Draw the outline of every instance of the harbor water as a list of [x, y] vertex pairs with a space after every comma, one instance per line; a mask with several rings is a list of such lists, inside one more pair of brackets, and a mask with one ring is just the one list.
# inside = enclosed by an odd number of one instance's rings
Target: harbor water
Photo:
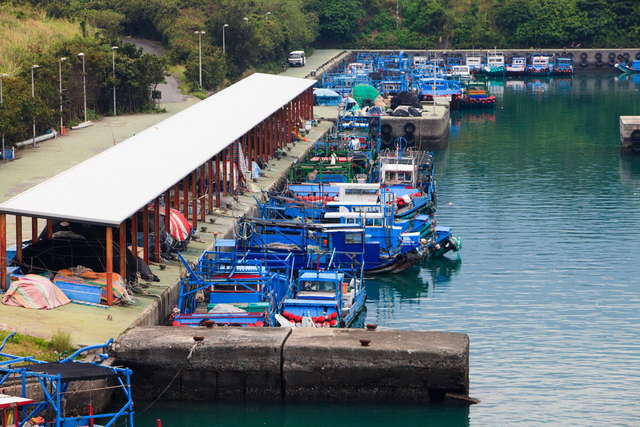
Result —
[[449, 148], [437, 153], [439, 224], [451, 226], [464, 242], [460, 257], [434, 261], [398, 275], [368, 280], [367, 321], [389, 328], [467, 332], [471, 338], [470, 395], [482, 401], [472, 407], [377, 405], [156, 402], [149, 410], [143, 401], [138, 406], [137, 425], [152, 425], [154, 418], [162, 418], [165, 426], [381, 426], [401, 423], [406, 426], [543, 424], [569, 425], [635, 425], [640, 417], [640, 176], [640, 157], [619, 154], [618, 115], [640, 115], [640, 80], [622, 80], [609, 73], [581, 74], [569, 79], [550, 78], [491, 81], [491, 91], [500, 98], [496, 111], [454, 113]]

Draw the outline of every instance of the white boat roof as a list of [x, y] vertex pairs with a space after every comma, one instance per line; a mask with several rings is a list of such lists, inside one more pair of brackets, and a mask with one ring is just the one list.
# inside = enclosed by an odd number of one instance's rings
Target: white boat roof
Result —
[[385, 171], [412, 171], [415, 169], [414, 165], [408, 164], [383, 164], [381, 168]]
[[324, 218], [330, 219], [331, 218], [384, 218], [383, 214], [379, 212], [328, 212], [324, 214]]
[[0, 204], [0, 213], [5, 213], [55, 219], [63, 219], [105, 225], [117, 226], [252, 129], [313, 85], [315, 80], [256, 73], [141, 132], [124, 141]]
[[378, 183], [336, 183], [332, 185], [334, 186], [346, 189], [366, 189], [375, 190], [380, 188], [380, 184]]
[[33, 403], [33, 400], [25, 398], [3, 394], [0, 394], [0, 408], [18, 406], [20, 406], [28, 404]]

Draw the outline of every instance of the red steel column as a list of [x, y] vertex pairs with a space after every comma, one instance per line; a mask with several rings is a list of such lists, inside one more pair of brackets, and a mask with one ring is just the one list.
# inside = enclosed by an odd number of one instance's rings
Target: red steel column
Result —
[[7, 248], [6, 225], [6, 213], [0, 213], [0, 289], [6, 289], [7, 271]]
[[149, 263], [150, 256], [149, 251], [150, 253], [149, 242], [149, 210], [147, 204], [143, 209], [143, 259], [145, 263]]
[[220, 153], [218, 153], [215, 158], [216, 166], [215, 170], [216, 178], [216, 207], [219, 208], [221, 207], [221, 190], [222, 192], [221, 185], [222, 178], [221, 175]]
[[153, 257], [156, 262], [160, 262], [161, 258], [160, 230], [160, 202], [158, 196], [154, 201], [154, 214], [153, 218], [154, 224], [154, 246]]
[[165, 193], [164, 200], [164, 204], [165, 212], [164, 216], [165, 232], [170, 235], [170, 226], [171, 212], [171, 208], [170, 204], [171, 198], [170, 191], [172, 190], [167, 190]]
[[189, 215], [189, 195], [188, 180], [188, 176], [183, 179], [183, 214], [188, 221]]
[[231, 147], [229, 158], [229, 177], [230, 193], [235, 195], [235, 174], [237, 157], [236, 156], [237, 152], [237, 148], [236, 144], [240, 144], [238, 141], [234, 141], [230, 147]]
[[47, 239], [51, 239], [52, 238], [53, 230], [53, 224], [52, 220], [47, 219], [46, 222], [46, 237]]
[[199, 168], [200, 172], [200, 187], [198, 192], [200, 204], [200, 221], [205, 222], [206, 207], [205, 190], [206, 165], [206, 164], [206, 163]]
[[197, 228], [197, 204], [196, 181], [196, 171], [191, 172], [191, 195], [192, 201], [191, 205], [192, 211], [192, 225], [194, 230], [198, 229]]
[[207, 186], [208, 194], [207, 198], [208, 206], [208, 212], [211, 214], [213, 211], [213, 182], [214, 178], [213, 169], [213, 159], [210, 159], [207, 163], [208, 168], [207, 181]]
[[22, 216], [16, 215], [15, 219], [16, 223], [16, 257], [17, 261], [21, 262], [22, 260], [22, 243], [23, 239], [22, 238]]
[[109, 225], [106, 229], [106, 269], [107, 291], [107, 305], [111, 306], [113, 303], [113, 242], [112, 229]]
[[126, 271], [126, 264], [127, 266], [126, 259], [127, 250], [126, 241], [126, 219], [125, 222], [121, 223], [119, 227], [119, 273], [123, 282], [126, 283], [127, 276]]
[[222, 189], [223, 189], [222, 193], [225, 195], [229, 194], [228, 193], [228, 151], [226, 146], [225, 148], [222, 152], [222, 173], [223, 177], [222, 181], [223, 181]]
[[38, 218], [36, 217], [32, 217], [32, 243], [34, 243], [38, 242], [39, 238], [38, 227]]
[[137, 212], [130, 218], [131, 232], [131, 239], [132, 251], [135, 256], [138, 257], [138, 222], [139, 212]]
[[180, 209], [180, 187], [178, 182], [174, 187], [173, 202], [173, 208], [179, 211]]

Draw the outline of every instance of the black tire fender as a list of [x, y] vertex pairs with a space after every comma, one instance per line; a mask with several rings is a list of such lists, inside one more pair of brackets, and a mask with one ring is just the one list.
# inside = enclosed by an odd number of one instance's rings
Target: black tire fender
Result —
[[409, 134], [411, 135], [415, 132], [416, 128], [415, 124], [410, 122], [409, 122], [405, 124], [403, 129], [404, 129], [405, 134]]

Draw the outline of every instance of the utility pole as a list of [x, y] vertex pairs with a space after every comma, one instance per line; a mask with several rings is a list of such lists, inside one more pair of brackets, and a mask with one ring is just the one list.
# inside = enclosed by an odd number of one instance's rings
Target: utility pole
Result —
[[112, 59], [113, 81], [113, 115], [115, 116], [117, 115], [116, 102], [116, 84], [115, 63], [115, 56], [116, 50], [119, 48], [116, 46], [112, 46]]
[[199, 86], [201, 90], [203, 86], [202, 79], [202, 35], [206, 34], [206, 32], [202, 30], [198, 30], [193, 32], [198, 35], [199, 43]]
[[[9, 76], [9, 75], [5, 73], [1, 73], [0, 76], [0, 107], [3, 107], [4, 102], [3, 101], [3, 79]], [[2, 134], [2, 151], [0, 154], [2, 154], [2, 159], [4, 159], [5, 153], [5, 134], [4, 129], [3, 127]]]
[[[34, 80], [35, 69], [40, 67], [39, 65], [35, 64], [31, 66], [31, 78], [32, 94], [32, 98], [35, 102], [35, 78]], [[32, 145], [35, 149], [37, 147], [36, 144], [35, 137], [36, 139], [36, 130], [35, 115], [34, 113], [32, 120]]]
[[84, 122], [87, 122], [87, 103], [86, 84], [86, 80], [85, 59], [85, 54], [81, 52], [77, 54], [82, 60], [82, 67], [83, 85], [83, 89], [84, 111]]
[[60, 132], [62, 135], [64, 123], [63, 120], [63, 99], [62, 76], [62, 63], [67, 60], [67, 57], [60, 57], [58, 63], [59, 61], [59, 101], [60, 123]]
[[400, 21], [399, 4], [399, 0], [396, 0], [396, 26], [398, 29], [400, 25]]
[[225, 35], [225, 29], [229, 27], [229, 24], [224, 24], [222, 30], [222, 40], [223, 54], [226, 54], [226, 50]]

